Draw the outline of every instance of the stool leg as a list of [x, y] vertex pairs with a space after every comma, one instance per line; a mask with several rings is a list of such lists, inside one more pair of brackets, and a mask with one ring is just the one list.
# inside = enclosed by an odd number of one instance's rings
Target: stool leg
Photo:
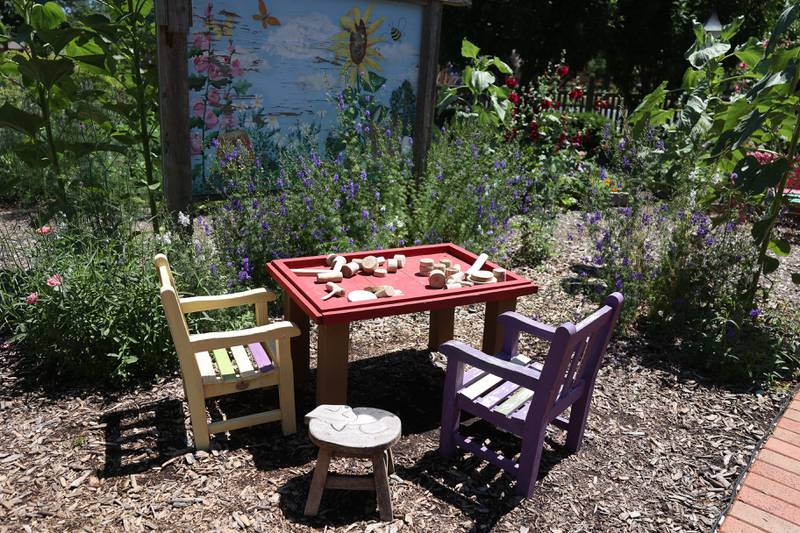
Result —
[[378, 452], [372, 458], [374, 474], [376, 495], [381, 521], [391, 521], [393, 517], [391, 497], [387, 471], [388, 467], [386, 454], [383, 452]]
[[316, 465], [310, 486], [304, 513], [307, 516], [315, 516], [318, 511], [325, 486], [327, 478], [331, 455], [328, 449], [320, 448]]
[[394, 463], [393, 458], [393, 453], [391, 448], [386, 449], [387, 463], [387, 471], [389, 475], [393, 474], [395, 471]]

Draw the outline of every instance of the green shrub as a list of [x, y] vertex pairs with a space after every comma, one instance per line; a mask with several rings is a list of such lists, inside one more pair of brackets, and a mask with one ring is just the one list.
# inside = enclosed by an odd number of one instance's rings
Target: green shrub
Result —
[[[32, 245], [29, 267], [0, 270], [0, 305], [2, 309], [1, 330], [10, 335], [9, 341], [18, 345], [23, 356], [37, 368], [45, 380], [86, 383], [121, 384], [134, 380], [148, 379], [173, 371], [177, 365], [172, 341], [162, 312], [152, 259], [155, 253], [165, 252], [172, 262], [177, 284], [183, 295], [225, 292], [225, 279], [210, 270], [210, 252], [203, 249], [204, 243], [175, 232], [161, 235], [118, 229], [103, 234], [89, 229], [74, 220], [68, 223], [61, 222], [51, 227], [49, 233], [37, 235]], [[224, 328], [229, 319], [201, 315], [191, 318], [191, 327]]]
[[493, 132], [488, 132], [483, 128], [472, 128], [469, 123], [454, 123], [451, 128], [436, 135], [428, 155], [427, 171], [421, 179], [413, 200], [412, 235], [416, 243], [441, 242], [452, 242], [474, 251], [483, 251], [502, 259], [509, 237], [511, 218], [518, 214], [525, 214], [535, 205], [542, 203], [555, 184], [555, 180], [546, 178], [538, 171], [536, 162], [529, 160], [517, 144], [500, 141]]

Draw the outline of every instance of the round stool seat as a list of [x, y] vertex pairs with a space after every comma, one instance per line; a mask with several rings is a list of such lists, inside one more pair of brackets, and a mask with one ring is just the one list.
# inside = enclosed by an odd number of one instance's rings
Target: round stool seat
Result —
[[391, 413], [380, 409], [365, 407], [352, 408], [344, 405], [320, 405], [305, 416], [309, 427], [309, 435], [312, 442], [321, 448], [327, 448], [337, 452], [352, 453], [358, 455], [367, 455], [387, 449], [399, 441], [401, 434], [401, 420]]

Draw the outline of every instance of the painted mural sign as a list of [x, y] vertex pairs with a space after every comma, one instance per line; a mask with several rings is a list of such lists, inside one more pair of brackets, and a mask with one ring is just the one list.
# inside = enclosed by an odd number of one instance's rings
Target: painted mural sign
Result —
[[345, 89], [367, 92], [387, 106], [402, 106], [405, 113], [413, 113], [419, 65], [423, 7], [417, 4], [384, 0], [357, 2], [350, 0], [210, 0], [194, 0], [191, 27], [188, 35], [189, 91], [193, 192], [197, 194], [213, 193], [218, 147], [232, 144], [252, 151], [255, 158], [268, 159], [277, 149], [309, 135], [316, 135], [322, 147], [336, 117], [337, 96]]

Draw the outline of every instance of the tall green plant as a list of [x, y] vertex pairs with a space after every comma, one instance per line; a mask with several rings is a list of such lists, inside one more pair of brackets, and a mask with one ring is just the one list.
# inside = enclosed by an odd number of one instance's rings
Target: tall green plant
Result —
[[480, 49], [465, 38], [462, 43], [461, 53], [463, 58], [469, 62], [462, 74], [463, 85], [448, 88], [444, 91], [441, 99], [437, 106], [440, 112], [455, 106], [457, 116], [467, 118], [476, 118], [482, 126], [491, 125], [496, 126], [509, 124], [511, 116], [510, 109], [511, 105], [508, 99], [510, 92], [509, 88], [494, 83], [498, 80], [492, 70], [496, 69], [500, 74], [510, 75], [514, 72], [506, 63], [496, 56], [479, 56]]
[[[117, 113], [123, 120], [115, 124], [111, 135], [116, 142], [126, 146], [136, 146], [142, 156], [144, 176], [136, 185], [143, 188], [146, 194], [154, 226], [158, 232], [158, 213], [157, 196], [162, 184], [157, 178], [153, 162], [156, 157], [158, 85], [155, 61], [147, 59], [154, 57], [152, 0], [108, 0], [102, 2], [111, 17], [94, 13], [82, 19], [84, 26], [101, 48], [103, 54], [84, 58], [104, 80], [112, 90], [104, 95], [107, 107]], [[116, 97], [120, 92], [128, 97]]]

